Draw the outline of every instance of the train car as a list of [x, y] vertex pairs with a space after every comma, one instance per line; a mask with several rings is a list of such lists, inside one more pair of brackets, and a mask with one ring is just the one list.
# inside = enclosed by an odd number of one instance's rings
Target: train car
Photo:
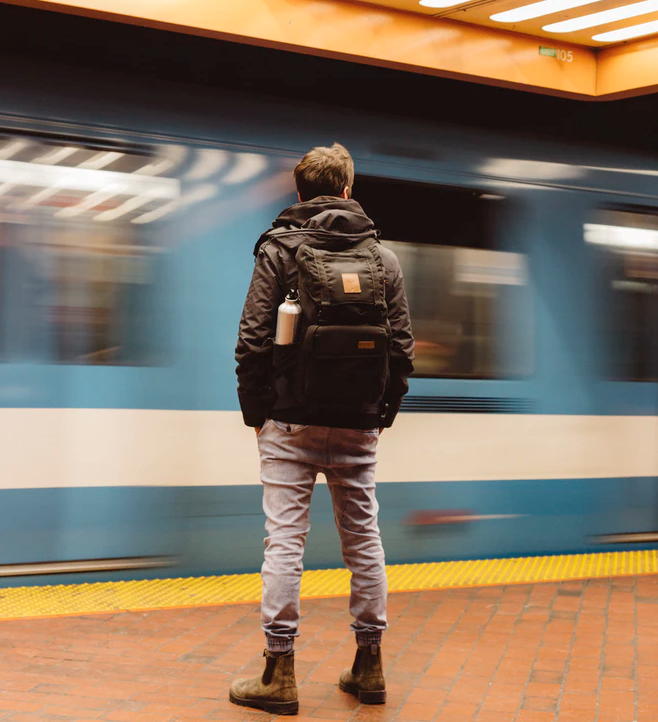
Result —
[[[595, 550], [635, 542], [652, 545], [658, 525], [656, 294], [658, 290], [658, 164], [650, 155], [526, 138], [515, 132], [495, 132], [231, 92], [34, 62], [2, 73], [0, 80], [0, 570], [4, 585], [253, 571], [261, 564], [263, 531], [257, 452], [253, 431], [243, 426], [237, 400], [234, 354], [238, 322], [253, 265], [253, 245], [281, 209], [295, 201], [291, 169], [306, 149], [339, 140], [353, 153], [358, 171], [353, 194], [373, 218], [403, 266], [417, 342], [417, 370], [398, 421], [381, 436], [379, 472], [380, 522], [389, 563]], [[318, 480], [305, 562], [308, 568], [341, 565], [327, 488]]]

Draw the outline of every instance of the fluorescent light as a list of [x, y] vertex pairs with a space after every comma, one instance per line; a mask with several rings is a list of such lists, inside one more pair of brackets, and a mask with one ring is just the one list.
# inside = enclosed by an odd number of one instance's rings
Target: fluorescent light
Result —
[[9, 143], [0, 149], [0, 160], [4, 160], [8, 159], [12, 157], [24, 149], [28, 146], [28, 142], [21, 140], [16, 140]]
[[658, 230], [597, 224], [584, 224], [584, 236], [587, 243], [625, 249], [653, 251], [658, 250]]
[[[115, 208], [103, 212], [95, 216], [93, 220], [104, 222], [114, 220], [130, 212], [139, 208], [153, 200], [162, 198], [158, 195], [154, 195], [152, 191], [148, 190], [140, 195], [129, 199]], [[211, 184], [201, 184], [180, 201], [180, 205], [185, 205], [212, 197], [218, 192], [218, 186]], [[137, 217], [133, 222], [144, 223], [162, 216], [174, 209], [178, 202], [176, 198], [175, 200], [164, 205], [167, 210], [163, 212], [162, 207], [153, 210]], [[147, 220], [143, 219], [147, 216]]]
[[643, 36], [658, 33], [658, 20], [653, 21], [611, 31], [593, 36], [592, 39], [599, 42], [615, 42]]
[[[63, 189], [58, 185], [43, 189], [32, 196], [18, 203], [14, 204], [13, 208], [17, 210], [24, 211], [41, 203], [49, 198], [58, 194]], [[76, 166], [80, 168], [100, 169], [112, 162], [122, 155], [121, 153], [107, 153], [103, 152], [95, 155], [91, 158]], [[54, 163], [58, 159], [54, 157]], [[60, 152], [60, 160], [62, 159]], [[68, 157], [69, 153], [64, 157]]]
[[265, 169], [267, 165], [267, 161], [264, 156], [256, 154], [239, 154], [234, 165], [224, 178], [222, 178], [222, 183], [231, 185], [245, 182], [253, 178]]
[[163, 199], [172, 199], [178, 196], [179, 183], [176, 179], [151, 177], [140, 174], [133, 174], [59, 166], [43, 165], [7, 160], [0, 160], [0, 183], [10, 183], [16, 185], [26, 185], [41, 188], [56, 186], [68, 190], [93, 192], [107, 189], [108, 184], [116, 185], [119, 193], [127, 195], [137, 195], [150, 190]]
[[419, 3], [421, 6], [431, 8], [445, 8], [463, 4], [471, 0], [420, 0]]
[[114, 208], [100, 213], [94, 217], [94, 221], [108, 222], [119, 218], [124, 215], [145, 205], [153, 200], [157, 197], [148, 192], [141, 195], [133, 197]]
[[100, 152], [77, 166], [61, 166], [56, 164], [81, 149], [72, 147], [58, 148], [40, 157], [40, 164], [34, 161], [29, 163], [4, 159], [3, 156], [14, 155], [26, 146], [19, 141], [0, 148], [0, 195], [7, 193], [17, 186], [30, 186], [41, 189], [29, 197], [15, 204], [16, 209], [24, 210], [40, 203], [63, 190], [74, 191], [91, 194], [73, 206], [61, 209], [54, 215], [71, 218], [91, 209], [115, 196], [133, 196], [115, 208], [97, 214], [94, 220], [105, 221], [113, 220], [154, 200], [175, 201], [180, 194], [180, 182], [175, 179], [157, 176], [171, 168], [176, 162], [170, 159], [149, 162], [133, 174], [101, 170], [124, 154], [117, 152]]
[[65, 207], [55, 213], [55, 216], [70, 218], [77, 216], [105, 202], [116, 195], [119, 189], [109, 186], [104, 190], [100, 190], [92, 193], [79, 203], [72, 206]]
[[175, 164], [174, 160], [167, 159], [163, 159], [148, 164], [140, 169], [138, 174], [151, 176], [155, 176], [170, 170]]
[[[122, 182], [108, 182], [103, 187], [96, 189], [87, 197], [75, 205], [64, 208], [57, 212], [56, 216], [71, 218], [90, 210], [117, 195], [132, 195], [124, 189]], [[175, 194], [165, 196], [153, 195], [154, 190], [150, 189], [134, 194], [140, 200], [137, 204], [134, 198], [121, 204], [115, 208], [101, 213], [95, 216], [94, 220], [105, 221], [113, 220], [139, 207], [154, 198], [168, 199], [177, 197], [179, 192], [179, 181], [165, 178], [154, 181], [160, 183], [175, 183]], [[113, 177], [117, 179], [132, 179], [136, 175], [144, 177], [151, 177], [170, 169], [176, 162], [170, 159], [165, 159], [159, 161], [151, 162], [131, 174], [101, 171], [107, 178]], [[109, 152], [95, 156], [79, 166], [88, 168], [101, 167], [110, 163], [123, 154], [113, 152]]]
[[168, 159], [171, 168], [180, 165], [187, 157], [189, 153], [186, 147], [178, 145], [164, 144], [157, 147], [157, 153], [159, 157]]
[[658, 0], [643, 0], [642, 2], [638, 2], [623, 6], [547, 25], [541, 29], [547, 32], [558, 33], [572, 32], [584, 29], [615, 22], [653, 12], [658, 11]]
[[135, 224], [145, 224], [157, 220], [174, 211], [185, 207], [211, 198], [218, 194], [219, 187], [213, 184], [208, 183], [199, 185], [181, 198], [182, 199], [172, 201], [158, 208], [141, 215], [130, 221]]
[[515, 23], [560, 12], [591, 4], [601, 0], [541, 0], [540, 2], [536, 2], [513, 9], [492, 15], [489, 19], [503, 23]]
[[35, 159], [31, 162], [35, 163], [47, 165], [54, 165], [67, 158], [79, 150], [78, 147], [65, 146], [67, 147], [56, 148], [45, 155]]
[[174, 200], [152, 211], [142, 214], [131, 220], [132, 224], [146, 224], [158, 220], [179, 208], [179, 201]]
[[[41, 203], [49, 198], [58, 194], [62, 189], [61, 185], [57, 184], [43, 189], [32, 196], [14, 204], [13, 208], [16, 210], [24, 211]], [[94, 169], [98, 170], [108, 165], [124, 154], [116, 152], [101, 152], [96, 154], [89, 159], [77, 165], [78, 168]], [[64, 149], [60, 149], [55, 153], [44, 157], [50, 164], [54, 165], [59, 161], [71, 155], [72, 152], [62, 153], [62, 150], [72, 151], [71, 147]], [[77, 215], [74, 213], [69, 215]]]
[[[62, 209], [55, 214], [65, 217], [73, 217], [115, 195], [135, 196], [140, 202], [132, 207], [138, 207], [153, 199], [168, 201], [176, 199], [180, 191], [180, 185], [177, 180], [169, 178], [159, 178], [148, 175], [123, 173], [77, 167], [68, 167], [53, 165], [40, 165], [8, 160], [0, 160], [0, 195], [6, 193], [16, 186], [24, 185], [42, 188], [40, 192], [23, 202], [20, 206], [30, 207], [60, 190], [68, 190], [91, 193], [93, 195], [70, 209]], [[100, 220], [111, 220], [131, 210], [125, 202], [116, 209], [99, 214], [96, 218]], [[156, 163], [145, 168], [152, 172]]]
[[12, 209], [23, 211], [27, 210], [32, 207], [53, 196], [60, 192], [61, 188], [57, 187], [52, 187], [48, 188], [45, 188], [28, 198], [12, 205]]
[[185, 180], [204, 180], [223, 168], [227, 162], [229, 155], [226, 151], [218, 149], [202, 149], [197, 151], [197, 159], [192, 167], [185, 175]]
[[98, 170], [105, 167], [124, 155], [122, 152], [100, 152], [86, 161], [82, 162], [78, 167]]
[[[71, 218], [91, 209], [117, 195], [126, 194], [121, 185], [110, 184], [105, 187], [99, 189], [76, 205], [67, 207], [59, 211], [54, 215]], [[169, 169], [175, 164], [172, 160], [166, 159], [147, 164], [133, 174], [113, 174], [120, 177], [131, 177], [136, 173], [140, 175], [152, 176]], [[94, 168], [107, 165], [123, 154], [110, 152], [106, 154], [101, 154], [102, 158], [96, 156], [78, 167]], [[111, 220], [106, 217], [99, 220]]]

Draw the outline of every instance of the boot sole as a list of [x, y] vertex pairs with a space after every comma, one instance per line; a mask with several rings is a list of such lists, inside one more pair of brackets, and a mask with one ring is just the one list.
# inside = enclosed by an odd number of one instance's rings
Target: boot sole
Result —
[[272, 714], [285, 715], [297, 715], [299, 707], [298, 701], [282, 702], [271, 702], [264, 700], [254, 700], [239, 698], [230, 693], [229, 698], [230, 702], [240, 706], [256, 708]]
[[341, 682], [338, 687], [344, 692], [357, 697], [362, 704], [375, 705], [384, 704], [386, 701], [386, 690], [380, 690], [370, 691], [362, 690], [345, 685]]

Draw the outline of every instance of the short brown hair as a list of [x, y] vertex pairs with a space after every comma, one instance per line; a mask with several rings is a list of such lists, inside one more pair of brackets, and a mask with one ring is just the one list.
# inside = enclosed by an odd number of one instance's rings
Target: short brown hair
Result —
[[297, 188], [302, 201], [307, 201], [319, 196], [341, 196], [346, 186], [350, 192], [354, 181], [354, 165], [352, 157], [345, 147], [335, 142], [332, 147], [316, 147], [307, 153], [294, 169], [294, 175]]

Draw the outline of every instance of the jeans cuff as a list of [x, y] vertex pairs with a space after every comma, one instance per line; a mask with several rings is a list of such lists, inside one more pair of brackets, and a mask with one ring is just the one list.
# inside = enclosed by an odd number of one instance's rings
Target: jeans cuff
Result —
[[293, 649], [294, 642], [294, 638], [290, 637], [277, 637], [266, 634], [266, 645], [269, 652], [287, 652]]
[[382, 631], [376, 631], [374, 632], [356, 632], [356, 641], [358, 646], [381, 645], [382, 639]]

